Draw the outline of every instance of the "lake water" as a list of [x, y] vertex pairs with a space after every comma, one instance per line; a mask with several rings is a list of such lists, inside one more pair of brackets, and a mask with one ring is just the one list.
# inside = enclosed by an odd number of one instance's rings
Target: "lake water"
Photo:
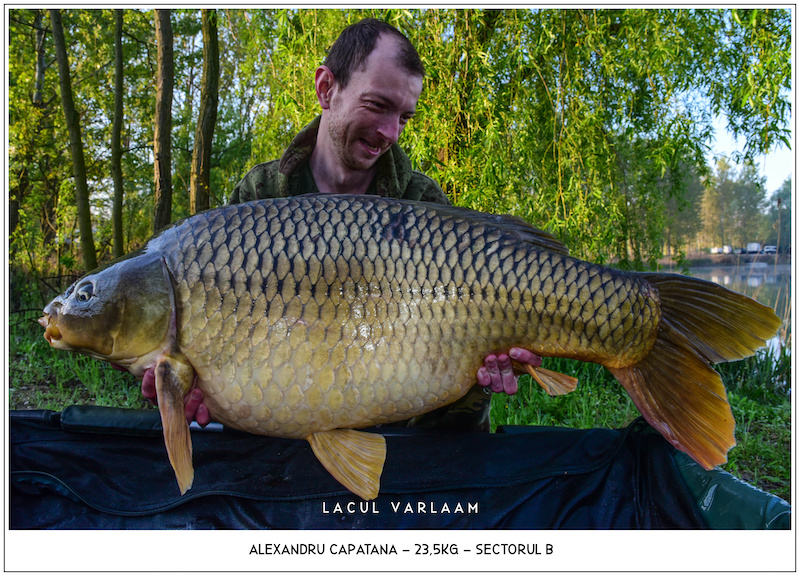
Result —
[[768, 264], [762, 262], [735, 266], [692, 267], [690, 271], [692, 276], [711, 281], [752, 297], [763, 304], [773, 307], [778, 315], [784, 320], [784, 327], [781, 332], [788, 344], [791, 331], [788, 325], [791, 321], [791, 264]]

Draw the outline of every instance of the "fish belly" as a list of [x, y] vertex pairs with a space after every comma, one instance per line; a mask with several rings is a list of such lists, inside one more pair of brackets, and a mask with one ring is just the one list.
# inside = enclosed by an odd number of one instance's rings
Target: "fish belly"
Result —
[[475, 382], [475, 374], [486, 354], [522, 345], [544, 356], [562, 356], [623, 366], [636, 362], [652, 348], [658, 322], [658, 298], [638, 278], [578, 260], [559, 252], [537, 248], [510, 229], [499, 228], [479, 219], [432, 205], [320, 197], [255, 202], [224, 208], [193, 218], [160, 237], [155, 247], [163, 251], [175, 281], [180, 349], [194, 366], [212, 416], [226, 425], [256, 433], [300, 438], [325, 429], [362, 427], [410, 418], [459, 399]]

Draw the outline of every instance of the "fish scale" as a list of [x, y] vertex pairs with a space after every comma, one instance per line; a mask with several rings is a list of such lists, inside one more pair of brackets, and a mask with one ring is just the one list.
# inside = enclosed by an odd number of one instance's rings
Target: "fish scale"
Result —
[[[778, 331], [780, 320], [768, 307], [708, 282], [670, 274], [622, 272], [570, 257], [564, 245], [518, 218], [479, 213], [459, 208], [363, 196], [321, 196], [264, 200], [211, 210], [173, 225], [149, 241], [143, 249], [84, 277], [44, 309], [45, 336], [54, 347], [82, 351], [125, 367], [138, 376], [153, 368], [168, 455], [182, 493], [192, 485], [191, 440], [183, 413], [183, 400], [195, 381], [213, 418], [231, 427], [260, 434], [307, 439], [322, 465], [343, 485], [364, 498], [375, 498], [386, 453], [382, 436], [351, 430], [415, 417], [457, 400], [471, 387], [485, 356], [521, 346], [543, 356], [557, 356], [601, 363], [618, 378], [646, 419], [670, 442], [708, 468], [723, 462], [734, 443], [734, 422], [721, 380], [709, 363], [748, 357]], [[521, 366], [551, 394], [570, 392], [575, 379], [530, 366]]]
[[[354, 210], [349, 200], [305, 199], [300, 202], [234, 206], [198, 217], [160, 237], [160, 243], [178, 244], [167, 260], [175, 276], [181, 350], [193, 364], [202, 365], [201, 382], [214, 415], [225, 423], [248, 430], [302, 437], [328, 427], [359, 427], [415, 416], [420, 408], [433, 409], [466, 392], [484, 353], [522, 344], [543, 355], [571, 355], [593, 360], [622, 346], [639, 352], [651, 336], [641, 328], [649, 323], [651, 311], [640, 296], [633, 306], [635, 320], [625, 323], [620, 314], [609, 314], [600, 306], [612, 297], [623, 300], [636, 292], [631, 279], [612, 281], [595, 267], [554, 252], [534, 253], [481, 222], [471, 223], [436, 215], [431, 219], [425, 206], [397, 205], [390, 210]], [[572, 282], [583, 275], [586, 281], [582, 307], [571, 306], [576, 288]], [[319, 417], [309, 411], [294, 413], [304, 394], [312, 394]], [[269, 366], [271, 370], [240, 370], [246, 357]], [[253, 246], [258, 238], [258, 258], [245, 258], [241, 243]], [[383, 403], [377, 422], [371, 405], [377, 397]], [[268, 410], [254, 410], [266, 397], [273, 401]], [[422, 378], [431, 375], [422, 387], [404, 385]], [[446, 295], [462, 293], [460, 307]], [[243, 395], [245, 385], [262, 391]], [[213, 249], [193, 250], [203, 243]], [[472, 253], [486, 245], [494, 249]]]

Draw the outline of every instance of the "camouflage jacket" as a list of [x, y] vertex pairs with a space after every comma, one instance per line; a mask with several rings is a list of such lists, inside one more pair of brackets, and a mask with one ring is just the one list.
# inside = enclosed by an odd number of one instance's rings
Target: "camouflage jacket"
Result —
[[[257, 165], [250, 170], [235, 187], [229, 201], [232, 204], [263, 198], [285, 197], [319, 192], [308, 167], [308, 162], [315, 145], [321, 117], [317, 117], [297, 134], [280, 159]], [[396, 143], [378, 160], [378, 169], [376, 177], [370, 185], [367, 193], [381, 196], [434, 202], [444, 204], [451, 204], [440, 187], [434, 180], [412, 168], [410, 159]]]

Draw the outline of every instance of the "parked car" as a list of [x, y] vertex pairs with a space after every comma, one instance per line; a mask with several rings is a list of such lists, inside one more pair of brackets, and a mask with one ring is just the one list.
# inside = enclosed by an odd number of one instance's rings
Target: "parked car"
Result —
[[766, 254], [776, 254], [777, 252], [777, 246], [773, 245], [768, 245], [764, 247], [763, 253]]
[[748, 243], [746, 247], [747, 253], [752, 254], [757, 254], [762, 251], [761, 250], [761, 244], [757, 242], [750, 242], [752, 243]]

